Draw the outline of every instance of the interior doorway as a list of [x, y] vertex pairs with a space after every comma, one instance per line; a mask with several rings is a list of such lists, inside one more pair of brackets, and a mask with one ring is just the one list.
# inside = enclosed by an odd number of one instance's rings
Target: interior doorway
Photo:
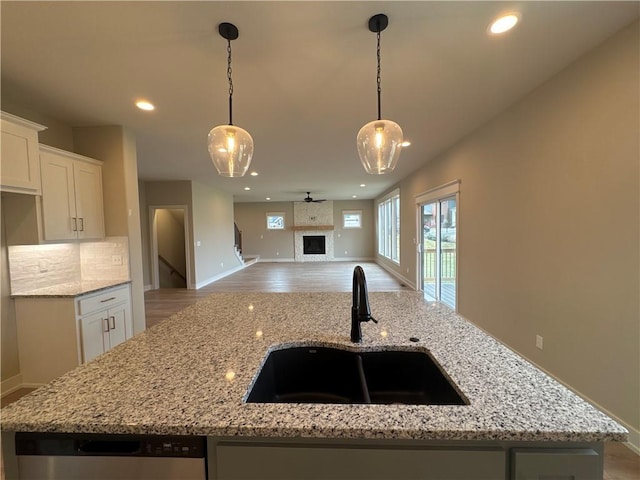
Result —
[[150, 206], [151, 255], [152, 277], [152, 284], [154, 289], [163, 288], [193, 288], [191, 280], [191, 261], [188, 208], [184, 205], [165, 205], [161, 206]]

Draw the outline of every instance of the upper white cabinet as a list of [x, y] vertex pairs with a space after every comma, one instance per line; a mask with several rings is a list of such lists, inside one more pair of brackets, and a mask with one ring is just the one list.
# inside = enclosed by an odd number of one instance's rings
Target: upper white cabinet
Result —
[[24, 193], [34, 195], [41, 195], [41, 187], [40, 166], [38, 156], [38, 132], [46, 129], [46, 127], [1, 111], [1, 149], [0, 190], [5, 192]]
[[44, 241], [79, 239], [94, 239], [103, 238], [105, 233], [104, 224], [102, 178], [102, 162], [44, 145], [40, 145], [40, 162], [42, 181], [42, 212], [44, 227]]

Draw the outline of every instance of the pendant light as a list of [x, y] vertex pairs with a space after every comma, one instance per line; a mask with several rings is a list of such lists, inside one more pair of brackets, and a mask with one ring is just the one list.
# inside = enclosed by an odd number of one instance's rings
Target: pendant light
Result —
[[247, 131], [237, 126], [233, 126], [232, 107], [233, 88], [231, 62], [231, 40], [237, 39], [239, 35], [237, 27], [230, 23], [221, 23], [218, 28], [220, 35], [228, 41], [227, 50], [228, 55], [227, 72], [229, 87], [229, 124], [214, 127], [208, 134], [208, 151], [219, 175], [227, 177], [242, 177], [246, 172], [251, 162], [254, 148], [253, 139]]
[[367, 173], [374, 174], [384, 174], [394, 170], [402, 148], [403, 134], [399, 125], [391, 120], [383, 120], [381, 116], [380, 38], [380, 34], [388, 25], [388, 17], [383, 14], [377, 14], [369, 19], [369, 30], [377, 34], [377, 86], [378, 118], [362, 127], [357, 135], [357, 148], [360, 159]]

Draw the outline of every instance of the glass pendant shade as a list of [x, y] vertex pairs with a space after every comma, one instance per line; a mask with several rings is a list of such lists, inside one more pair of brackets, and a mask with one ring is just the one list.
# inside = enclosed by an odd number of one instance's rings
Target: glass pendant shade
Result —
[[244, 175], [248, 169], [250, 164], [254, 149], [253, 139], [247, 131], [239, 127], [232, 125], [220, 125], [212, 129], [208, 135], [208, 150], [214, 165], [221, 176], [232, 177], [240, 177]]
[[395, 122], [388, 120], [374, 120], [361, 128], [357, 136], [357, 148], [360, 159], [367, 173], [372, 174], [384, 174], [392, 171], [395, 167], [401, 152], [403, 139], [403, 133], [401, 127]]

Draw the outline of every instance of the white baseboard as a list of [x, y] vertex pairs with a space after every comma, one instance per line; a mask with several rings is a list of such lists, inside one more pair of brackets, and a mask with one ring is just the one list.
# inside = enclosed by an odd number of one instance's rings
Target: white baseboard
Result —
[[338, 262], [375, 262], [375, 259], [370, 257], [334, 257], [331, 261]]
[[143, 290], [144, 288], [144, 292], [149, 291], [153, 289], [153, 285], [149, 284], [150, 285], [144, 285]]
[[520, 352], [516, 350], [496, 337], [474, 322], [458, 313], [462, 317], [493, 339], [527, 361], [584, 400], [617, 422], [629, 431], [628, 440], [625, 445], [640, 456], [640, 431], [636, 429], [581, 392], [577, 390], [567, 383], [560, 379], [550, 372]]
[[212, 283], [216, 281], [226, 277], [243, 269], [247, 266], [243, 264], [235, 267], [215, 276], [201, 282], [196, 283], [195, 289], [199, 289]]
[[378, 265], [398, 280], [403, 284], [413, 290], [417, 290], [415, 282], [408, 279], [394, 270], [390, 268], [384, 264], [376, 260], [374, 260]]
[[285, 258], [277, 257], [275, 258], [261, 258], [257, 261], [262, 263], [287, 262], [293, 263], [296, 260], [293, 258]]
[[3, 397], [16, 391], [23, 387], [22, 380], [22, 375], [18, 374], [5, 380], [1, 382], [0, 387], [1, 396]]

